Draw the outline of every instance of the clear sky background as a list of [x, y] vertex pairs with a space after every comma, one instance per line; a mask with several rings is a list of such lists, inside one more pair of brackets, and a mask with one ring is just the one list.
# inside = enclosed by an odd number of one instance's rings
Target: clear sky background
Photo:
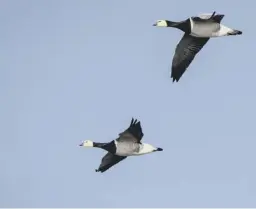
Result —
[[[0, 137], [0, 207], [256, 207], [256, 172], [255, 161], [256, 157], [255, 108], [256, 104], [255, 33], [255, 1], [217, 1], [131, 0], [127, 1], [113, 0], [104, 1], [94, 0], [37, 0], [0, 0], [1, 41], [0, 54], [0, 86], [0, 117], [1, 128]], [[222, 24], [244, 31], [243, 35], [216, 39], [211, 39], [199, 54], [179, 82], [173, 84], [169, 76], [174, 49], [184, 33], [178, 30], [169, 28], [158, 28], [151, 26], [157, 19], [167, 19], [177, 21], [202, 13], [214, 12], [225, 14]], [[155, 153], [139, 157], [130, 157], [102, 174], [94, 172], [106, 152], [102, 150], [82, 148], [78, 146], [85, 138], [100, 142], [107, 142], [116, 138], [118, 133], [127, 128], [133, 116], [141, 121], [144, 134], [144, 141], [164, 148], [164, 152]]]

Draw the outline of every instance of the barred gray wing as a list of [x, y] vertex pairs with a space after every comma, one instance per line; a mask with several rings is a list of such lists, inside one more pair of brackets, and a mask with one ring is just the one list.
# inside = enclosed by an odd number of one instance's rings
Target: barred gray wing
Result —
[[125, 131], [119, 134], [119, 138], [116, 140], [119, 142], [129, 142], [140, 143], [144, 134], [143, 134], [140, 122], [132, 118], [130, 125]]
[[199, 38], [191, 36], [187, 34], [184, 34], [184, 35], [176, 47], [175, 52], [172, 63], [172, 67], [171, 78], [173, 78], [173, 81], [177, 81], [178, 82], [181, 77], [189, 66], [195, 57], [198, 52], [202, 49], [204, 45], [208, 42], [209, 38]]

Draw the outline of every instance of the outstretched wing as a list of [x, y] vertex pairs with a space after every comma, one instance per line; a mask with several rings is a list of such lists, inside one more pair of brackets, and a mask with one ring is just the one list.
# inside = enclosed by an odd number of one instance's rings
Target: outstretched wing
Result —
[[189, 66], [195, 57], [198, 52], [202, 49], [204, 45], [208, 42], [209, 38], [199, 38], [191, 36], [185, 33], [184, 35], [176, 47], [175, 52], [172, 63], [172, 69], [171, 78], [173, 78], [173, 83], [176, 79], [177, 83], [181, 77]]
[[102, 173], [109, 169], [111, 167], [118, 163], [126, 158], [126, 156], [120, 156], [114, 155], [109, 152], [102, 158], [102, 159], [101, 163], [98, 169], [96, 169], [96, 172], [102, 172]]
[[140, 143], [141, 140], [144, 135], [142, 131], [141, 125], [139, 121], [135, 120], [132, 118], [130, 125], [125, 131], [119, 134], [119, 138], [116, 140], [120, 142], [123, 141], [127, 141], [136, 143]]

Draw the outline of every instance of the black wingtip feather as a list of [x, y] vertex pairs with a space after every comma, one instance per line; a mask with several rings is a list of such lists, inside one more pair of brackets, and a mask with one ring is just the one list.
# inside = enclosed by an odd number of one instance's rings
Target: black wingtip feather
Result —
[[211, 17], [212, 18], [213, 18], [216, 12], [217, 11], [214, 11]]
[[175, 83], [173, 82], [178, 82], [179, 79], [178, 79], [174, 77], [172, 77], [172, 82]]
[[135, 125], [137, 121], [137, 119], [132, 118], [130, 125], [131, 126]]
[[133, 124], [134, 120], [134, 118], [132, 118], [130, 125], [131, 126]]
[[134, 120], [133, 119], [130, 125], [127, 130], [129, 130], [132, 134], [141, 139], [144, 135], [142, 131], [141, 124], [139, 120], [137, 119]]

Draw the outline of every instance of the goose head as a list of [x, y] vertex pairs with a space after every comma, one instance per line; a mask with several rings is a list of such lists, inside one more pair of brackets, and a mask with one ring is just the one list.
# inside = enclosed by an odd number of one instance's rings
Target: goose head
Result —
[[153, 25], [153, 26], [162, 27], [171, 27], [179, 29], [185, 32], [188, 32], [190, 28], [190, 19], [186, 19], [188, 20], [178, 22], [174, 22], [169, 20], [157, 20]]
[[167, 24], [168, 20], [157, 20], [153, 25], [153, 26], [164, 27], [168, 27], [168, 22]]
[[79, 146], [86, 147], [93, 147], [93, 142], [90, 140], [86, 140], [82, 142]]

